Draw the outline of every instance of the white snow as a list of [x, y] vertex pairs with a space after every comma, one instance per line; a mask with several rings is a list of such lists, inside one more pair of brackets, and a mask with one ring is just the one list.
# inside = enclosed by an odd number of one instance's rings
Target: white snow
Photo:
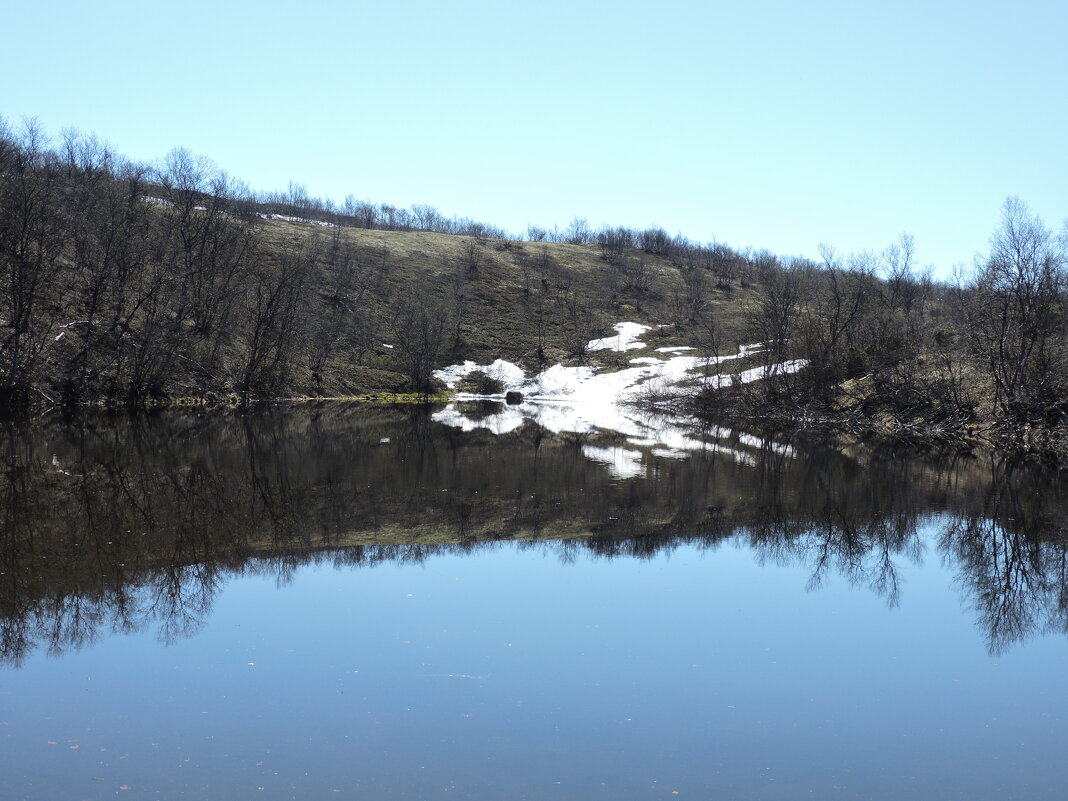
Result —
[[[719, 370], [719, 365], [761, 352], [763, 344], [741, 346], [737, 354], [719, 357], [683, 356], [676, 352], [694, 349], [686, 347], [658, 349], [670, 358], [641, 357], [630, 360], [632, 367], [610, 372], [599, 372], [596, 367], [555, 365], [530, 379], [518, 365], [499, 359], [486, 366], [470, 361], [435, 371], [435, 376], [452, 389], [469, 374], [480, 371], [502, 383], [502, 392], [493, 396], [458, 395], [457, 402], [482, 397], [501, 399], [509, 390], [523, 393], [523, 403], [502, 407], [497, 413], [475, 419], [464, 414], [454, 401], [433, 416], [436, 421], [467, 431], [485, 429], [499, 435], [518, 430], [528, 419], [552, 433], [592, 434], [599, 431], [620, 433], [627, 438], [627, 445], [605, 448], [590, 444], [582, 446], [588, 458], [606, 465], [613, 476], [623, 479], [643, 474], [645, 454], [674, 459], [696, 451], [713, 450], [748, 466], [757, 463], [751, 454], [723, 446], [718, 440], [731, 440], [751, 450], [768, 449], [789, 457], [794, 451], [788, 446], [718, 428], [700, 433], [694, 419], [640, 412], [632, 402], [643, 393], [682, 393], [695, 391], [694, 384], [719, 388], [735, 382], [748, 383], [774, 375], [795, 373], [806, 364], [800, 359], [766, 367], [760, 366], [732, 374]], [[591, 341], [589, 349], [627, 350], [645, 346], [636, 339], [650, 328], [633, 322], [616, 324], [617, 337]]]
[[[764, 367], [764, 366], [753, 368], [743, 371], [737, 375], [741, 383], [748, 383], [776, 375], [786, 375], [796, 373], [808, 363], [804, 360], [793, 360]], [[729, 384], [731, 376], [720, 376], [720, 380], [715, 386], [723, 386]]]
[[590, 341], [587, 346], [587, 351], [611, 350], [621, 352], [633, 349], [640, 349], [646, 347], [645, 343], [637, 341], [638, 337], [651, 330], [651, 326], [630, 322], [622, 322], [615, 325], [616, 335]]
[[516, 364], [500, 359], [488, 365], [479, 365], [469, 360], [460, 365], [453, 365], [433, 372], [435, 377], [445, 383], [448, 388], [453, 389], [464, 378], [473, 373], [480, 372], [491, 378], [500, 382], [504, 386], [504, 391], [501, 395], [522, 385], [526, 378], [525, 371]]
[[306, 224], [324, 227], [337, 227], [336, 224], [324, 221], [307, 219], [302, 217], [290, 216], [272, 213], [268, 214], [258, 212], [257, 216], [263, 219], [290, 222], [300, 224]]

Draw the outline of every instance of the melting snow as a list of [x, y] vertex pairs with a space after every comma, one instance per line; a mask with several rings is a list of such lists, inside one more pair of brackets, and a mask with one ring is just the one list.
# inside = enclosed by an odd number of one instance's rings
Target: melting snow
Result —
[[587, 351], [611, 350], [621, 352], [632, 349], [640, 349], [646, 347], [645, 343], [637, 341], [638, 337], [651, 330], [651, 326], [630, 322], [622, 322], [615, 325], [616, 335], [590, 341], [587, 346]]
[[310, 219], [294, 216], [290, 216], [273, 213], [258, 213], [257, 216], [263, 219], [290, 222], [294, 223], [314, 225], [324, 227], [337, 227], [336, 224], [324, 221]]
[[[698, 436], [696, 420], [674, 416], [669, 417], [636, 410], [631, 402], [645, 392], [692, 392], [692, 384], [720, 387], [798, 372], [806, 363], [798, 360], [731, 373], [721, 372], [719, 365], [763, 351], [763, 344], [743, 345], [737, 354], [720, 357], [678, 356], [686, 347], [657, 349], [671, 358], [642, 357], [630, 360], [631, 367], [612, 372], [599, 372], [596, 367], [555, 365], [530, 379], [518, 365], [499, 359], [486, 366], [470, 361], [435, 371], [435, 376], [452, 390], [464, 377], [479, 371], [500, 382], [503, 391], [492, 396], [458, 395], [458, 400], [486, 397], [502, 399], [508, 391], [522, 392], [524, 400], [519, 405], [503, 406], [498, 413], [476, 419], [468, 417], [453, 402], [433, 416], [436, 421], [468, 431], [485, 429], [499, 435], [517, 430], [529, 419], [551, 432], [588, 434], [598, 431], [617, 432], [627, 437], [627, 446], [600, 447], [586, 444], [582, 449], [588, 458], [606, 465], [615, 478], [628, 478], [643, 474], [644, 449], [664, 458], [681, 458], [696, 451], [714, 450], [747, 465], [756, 464], [751, 454], [722, 446], [718, 440], [731, 439], [747, 449], [767, 449], [784, 456], [793, 456], [793, 450], [788, 446], [720, 428]], [[646, 346], [636, 340], [651, 327], [633, 323], [616, 324], [617, 336], [591, 342], [589, 350], [610, 349], [622, 351]]]
[[454, 365], [434, 372], [434, 376], [443, 382], [449, 389], [453, 389], [461, 380], [473, 373], [480, 372], [502, 384], [505, 392], [519, 387], [526, 379], [525, 371], [516, 364], [497, 358], [491, 365], [479, 365], [469, 360], [460, 365]]

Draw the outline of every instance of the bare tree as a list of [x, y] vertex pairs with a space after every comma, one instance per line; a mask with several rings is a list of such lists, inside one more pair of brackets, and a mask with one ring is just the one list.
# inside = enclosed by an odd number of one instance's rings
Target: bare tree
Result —
[[642, 254], [634, 258], [623, 258], [618, 264], [619, 272], [622, 279], [622, 289], [639, 295], [648, 292], [652, 284], [653, 270], [649, 262]]
[[828, 245], [820, 245], [823, 261], [819, 268], [806, 270], [807, 288], [804, 294], [801, 333], [802, 352], [810, 363], [806, 375], [817, 393], [825, 393], [849, 371], [845, 361], [848, 345], [872, 292], [873, 257], [867, 253], [854, 254], [845, 259]]
[[1068, 248], [1064, 239], [1055, 237], [1038, 216], [1032, 215], [1026, 204], [1016, 197], [1007, 199], [1003, 207], [1001, 228], [992, 236], [989, 256], [979, 268], [967, 308], [967, 317], [974, 350], [985, 365], [994, 384], [994, 404], [996, 409], [1015, 418], [1027, 419], [1046, 414], [1062, 406], [1066, 378], [1065, 329], [1062, 310], [1068, 267]]
[[634, 247], [634, 237], [633, 232], [623, 226], [614, 228], [603, 228], [597, 235], [597, 242], [600, 247], [602, 260], [614, 265], [618, 265], [622, 262], [626, 249]]
[[[770, 371], [774, 366], [787, 360], [789, 343], [797, 331], [801, 312], [804, 293], [805, 274], [812, 269], [811, 263], [803, 260], [795, 260], [784, 267], [768, 264], [761, 268], [755, 304], [747, 310], [748, 328], [751, 336], [762, 344], [765, 367]], [[771, 374], [760, 385], [768, 398], [775, 398], [784, 391], [784, 377], [777, 374]]]
[[315, 240], [308, 239], [282, 251], [278, 264], [271, 269], [261, 269], [253, 272], [244, 295], [245, 314], [248, 327], [246, 349], [236, 389], [248, 398], [257, 392], [273, 393], [286, 384], [292, 357], [300, 342], [300, 326], [305, 289], [311, 269], [317, 257]]
[[0, 312], [4, 317], [5, 333], [0, 340], [0, 405], [16, 405], [24, 403], [35, 382], [35, 372], [42, 357], [58, 335], [51, 332], [59, 299], [57, 278], [62, 268], [60, 257], [65, 240], [65, 216], [63, 211], [59, 172], [47, 147], [47, 140], [35, 121], [27, 121], [20, 136], [12, 136], [0, 122], [0, 268], [3, 272], [0, 287]]
[[564, 241], [569, 244], [588, 244], [593, 241], [593, 235], [589, 227], [588, 221], [584, 218], [580, 218], [576, 217], [571, 220], [565, 232], [563, 233]]
[[484, 252], [477, 239], [473, 237], [466, 240], [462, 245], [460, 258], [463, 267], [469, 276], [476, 277], [483, 262], [484, 256]]
[[445, 346], [448, 334], [452, 328], [451, 315], [442, 303], [425, 292], [411, 287], [407, 293], [396, 299], [392, 305], [393, 311], [389, 321], [390, 329], [400, 355], [406, 363], [413, 389], [417, 392], [428, 394], [433, 390], [433, 371], [438, 358]]
[[322, 310], [312, 338], [311, 368], [313, 379], [321, 389], [328, 364], [338, 351], [346, 354], [350, 364], [359, 364], [368, 347], [369, 335], [365, 301], [373, 286], [370, 254], [361, 254], [353, 243], [341, 235], [341, 229], [335, 229], [325, 258], [328, 280], [325, 290], [320, 291]]

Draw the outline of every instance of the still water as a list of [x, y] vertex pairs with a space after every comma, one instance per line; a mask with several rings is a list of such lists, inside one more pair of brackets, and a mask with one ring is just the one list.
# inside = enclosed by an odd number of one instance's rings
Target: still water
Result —
[[0, 511], [0, 799], [676, 799], [1063, 799], [1068, 788], [1068, 584], [1068, 494], [1060, 477], [972, 459], [917, 458], [717, 431], [707, 449], [682, 458], [630, 453], [626, 479], [602, 456], [622, 446], [609, 435], [561, 437], [529, 424], [503, 435], [452, 429], [417, 411], [331, 408], [252, 415], [85, 420], [8, 429]]

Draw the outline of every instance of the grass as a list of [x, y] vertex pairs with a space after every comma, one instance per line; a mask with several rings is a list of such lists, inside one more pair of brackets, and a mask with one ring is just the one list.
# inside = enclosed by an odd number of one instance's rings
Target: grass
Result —
[[[648, 281], [637, 290], [619, 266], [603, 259], [599, 246], [487, 239], [419, 231], [404, 232], [348, 228], [336, 229], [277, 220], [255, 222], [254, 256], [226, 301], [230, 310], [218, 329], [196, 330], [192, 317], [172, 325], [188, 276], [172, 263], [161, 318], [145, 334], [145, 342], [177, 341], [164, 370], [135, 387], [127, 384], [132, 356], [145, 346], [125, 333], [113, 342], [71, 325], [84, 317], [81, 277], [70, 253], [60, 259], [45, 299], [60, 336], [46, 329], [41, 340], [46, 343], [36, 381], [37, 392], [54, 404], [64, 397], [72, 376], [88, 376], [76, 399], [85, 404], [114, 404], [134, 397], [145, 406], [220, 406], [267, 398], [347, 398], [370, 402], [407, 402], [417, 388], [396, 330], [398, 312], [410, 308], [428, 309], [433, 319], [445, 321], [443, 341], [434, 358], [434, 368], [470, 359], [484, 365], [500, 358], [519, 364], [530, 374], [556, 363], [586, 363], [617, 370], [639, 353], [581, 352], [586, 342], [612, 333], [612, 325], [627, 320], [654, 326], [645, 339], [649, 347], [699, 344], [701, 328], [673, 314], [673, 298], [684, 291], [683, 265], [632, 248], [621, 257], [630, 263], [645, 262]], [[258, 302], [296, 253], [311, 254], [301, 271], [301, 299], [282, 336], [286, 352], [276, 372], [254, 374], [249, 370], [254, 313]], [[743, 338], [745, 311], [752, 289], [715, 289], [715, 276], [701, 266], [707, 309], [715, 321], [722, 353], [730, 352]], [[84, 344], [94, 348], [86, 369], [78, 359]], [[164, 222], [168, 210], [151, 209]]]
[[[679, 265], [634, 250], [627, 258], [647, 260], [651, 277], [648, 288], [639, 292], [622, 287], [618, 268], [602, 260], [597, 246], [491, 240], [432, 233], [341, 229], [342, 242], [354, 249], [369, 286], [360, 314], [370, 323], [372, 344], [357, 365], [341, 356], [329, 363], [322, 386], [309, 387], [310, 376], [298, 376], [294, 389], [304, 394], [355, 395], [400, 390], [406, 368], [401, 353], [391, 348], [390, 314], [416, 288], [424, 300], [450, 315], [451, 330], [436, 367], [469, 359], [485, 364], [499, 357], [519, 364], [530, 371], [558, 362], [577, 363], [573, 343], [608, 334], [616, 321], [631, 320], [651, 325], [672, 322], [669, 307], [672, 294], [684, 286]], [[713, 279], [708, 275], [708, 306], [717, 324], [724, 352], [740, 343], [749, 290], [738, 289], [730, 293], [712, 287]], [[280, 249], [307, 236], [331, 236], [332, 232], [275, 220], [264, 225], [263, 237], [270, 248]], [[648, 335], [649, 346], [694, 344], [699, 332], [684, 322]], [[621, 367], [636, 354], [604, 351], [586, 355], [583, 361], [607, 367]], [[525, 279], [519, 262], [539, 259], [546, 266]], [[331, 266], [321, 264], [316, 278], [322, 285], [331, 280]], [[472, 249], [477, 256], [477, 269], [469, 267]], [[539, 326], [542, 331], [542, 349], [539, 357]]]

